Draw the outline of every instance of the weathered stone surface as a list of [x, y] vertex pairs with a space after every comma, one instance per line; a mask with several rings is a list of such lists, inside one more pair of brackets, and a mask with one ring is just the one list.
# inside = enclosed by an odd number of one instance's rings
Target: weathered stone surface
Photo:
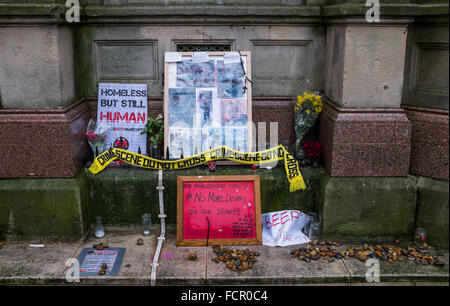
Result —
[[425, 177], [420, 177], [417, 184], [418, 194], [418, 204], [416, 222], [416, 226], [419, 227], [425, 228], [427, 235], [427, 242], [432, 245], [436, 245], [448, 248], [449, 246], [449, 181], [437, 180]]
[[[152, 271], [151, 260], [156, 250], [157, 238], [159, 234], [159, 230], [153, 229], [151, 235], [147, 236], [143, 236], [141, 232], [142, 228], [138, 226], [130, 227], [105, 227], [105, 237], [101, 238], [97, 238], [91, 233], [87, 236], [85, 240], [80, 242], [76, 251], [72, 257], [78, 258], [83, 248], [91, 248], [94, 244], [107, 243], [110, 248], [126, 248], [125, 255], [121, 266], [117, 276], [86, 276], [80, 277], [80, 284], [93, 285], [105, 285], [113, 283], [119, 285], [150, 285], [151, 269]], [[139, 238], [144, 241], [144, 245], [137, 245], [136, 242]], [[61, 281], [65, 281], [65, 275], [68, 269], [65, 269], [61, 277]]]
[[[176, 246], [176, 230], [173, 229], [168, 231], [168, 234], [164, 243], [161, 251], [157, 276], [157, 285], [206, 285], [207, 283], [206, 274], [209, 257], [208, 259], [206, 247], [182, 247]], [[198, 260], [191, 261], [186, 257], [190, 254], [196, 254]], [[184, 267], [181, 270], [180, 267]]]
[[254, 265], [253, 269], [239, 272], [234, 272], [230, 270], [223, 264], [216, 264], [210, 260], [214, 255], [212, 248], [208, 248], [207, 275], [208, 284], [215, 285], [272, 284], [316, 283], [350, 282], [349, 274], [341, 260], [337, 260], [333, 262], [329, 262], [325, 260], [313, 260], [308, 263], [297, 258], [292, 258], [289, 251], [291, 249], [300, 245], [282, 248], [263, 246], [232, 246], [236, 249], [244, 249], [248, 248], [252, 251], [258, 251], [261, 255], [257, 257], [257, 261]]
[[396, 25], [390, 25], [387, 20], [382, 22], [376, 27], [364, 26], [365, 20], [357, 21], [347, 20], [344, 22], [340, 21], [336, 24], [332, 24], [327, 30], [329, 35], [327, 44], [326, 79], [325, 94], [332, 100], [342, 107], [399, 107], [401, 102], [404, 68], [404, 56], [406, 45], [407, 24], [411, 21], [395, 20]]
[[73, 258], [77, 247], [77, 244], [59, 243], [44, 243], [44, 248], [35, 248], [29, 247], [29, 242], [15, 243], [7, 243], [0, 251], [0, 284], [9, 285], [14, 284], [29, 285], [46, 284], [44, 285], [55, 284], [59, 284], [64, 282], [62, 276], [65, 267], [66, 259]]
[[[381, 260], [363, 262], [354, 258], [344, 261], [344, 264], [350, 273], [351, 281], [355, 283], [363, 282], [367, 282], [366, 275], [371, 273], [377, 264], [374, 262], [378, 262], [380, 268], [379, 273], [381, 283], [390, 282], [401, 282], [405, 281], [416, 282], [419, 284], [423, 282], [448, 282], [449, 278], [449, 272], [448, 263], [449, 261], [448, 252], [444, 252], [442, 258], [444, 258], [446, 262], [446, 266], [442, 267], [437, 267], [433, 265], [427, 265], [417, 264], [414, 262], [405, 261], [401, 262], [397, 261], [393, 263], [389, 263]], [[369, 280], [371, 279], [369, 274]]]
[[448, 15], [439, 17], [427, 18], [417, 18], [414, 24], [408, 27], [408, 32], [406, 56], [405, 61], [405, 77], [403, 91], [402, 104], [437, 109], [449, 110], [449, 54], [448, 50], [449, 38]]
[[411, 122], [412, 127], [411, 140], [411, 150], [410, 173], [417, 175], [429, 177], [440, 180], [449, 180], [449, 112], [444, 110], [437, 110], [428, 108], [405, 106], [407, 117]]
[[[123, 82], [127, 83], [131, 81], [148, 84], [149, 96], [162, 96], [163, 88], [162, 76], [164, 71], [164, 52], [177, 50], [177, 45], [190, 44], [216, 44], [229, 45], [231, 50], [246, 50], [251, 51], [252, 68], [251, 75], [253, 81], [252, 96], [293, 96], [304, 90], [319, 90], [323, 88], [323, 79], [325, 40], [325, 30], [323, 26], [304, 25], [300, 26], [278, 25], [253, 25], [217, 24], [205, 26], [190, 22], [183, 26], [175, 25], [144, 25], [140, 24], [112, 27], [87, 25], [80, 28], [77, 33], [80, 72], [79, 76], [83, 96], [97, 96], [97, 82], [102, 81]], [[120, 6], [118, 13], [126, 13]], [[174, 15], [177, 7], [169, 10]], [[106, 8], [100, 7], [102, 15]], [[139, 9], [140, 14], [144, 9]]]
[[0, 27], [0, 53], [2, 57], [0, 64], [0, 89], [1, 101], [3, 108], [14, 108], [18, 109], [29, 108], [33, 109], [44, 108], [55, 108], [67, 106], [76, 98], [75, 75], [72, 34], [69, 28], [53, 26], [30, 27], [17, 26], [9, 27]]
[[79, 238], [85, 231], [91, 222], [88, 204], [88, 190], [82, 172], [76, 179], [12, 179], [0, 180], [0, 240], [14, 240], [52, 238]]
[[414, 229], [414, 217], [416, 205], [416, 179], [412, 176], [401, 178], [333, 178], [324, 173], [321, 178], [320, 195], [320, 216], [322, 224], [322, 231], [323, 239], [334, 240], [362, 241], [367, 240], [394, 240], [402, 237], [412, 238]]
[[[75, 243], [64, 243], [46, 242], [44, 248], [28, 248], [28, 242], [7, 243], [0, 250], [0, 284], [29, 284], [88, 285], [150, 285], [151, 261], [155, 253], [159, 228], [154, 230], [151, 236], [141, 236], [139, 227], [105, 227], [106, 236], [101, 239], [93, 238], [92, 233]], [[302, 246], [300, 245], [283, 248], [263, 246], [236, 246], [232, 248], [257, 250], [260, 254], [253, 269], [241, 272], [231, 272], [223, 263], [217, 264], [210, 260], [215, 255], [210, 247], [176, 247], [175, 229], [169, 228], [163, 245], [156, 277], [156, 285], [217, 285], [226, 284], [231, 285], [254, 284], [342, 284], [367, 283], [365, 277], [368, 267], [357, 259], [328, 261], [324, 260], [312, 261], [308, 263], [291, 257], [290, 250]], [[123, 247], [127, 249], [118, 276], [102, 276], [82, 277], [79, 283], [67, 283], [65, 279], [68, 268], [64, 267], [68, 258], [77, 258], [82, 249], [101, 242], [108, 243], [109, 247]], [[435, 285], [439, 282], [448, 282], [448, 251], [442, 251], [447, 264], [444, 268], [427, 265], [418, 265], [414, 263], [399, 262], [392, 264], [381, 262], [381, 285], [400, 285], [406, 282]], [[197, 261], [189, 261], [186, 256], [190, 253], [197, 253]], [[135, 242], [138, 237], [144, 239], [144, 245], [138, 246]]]

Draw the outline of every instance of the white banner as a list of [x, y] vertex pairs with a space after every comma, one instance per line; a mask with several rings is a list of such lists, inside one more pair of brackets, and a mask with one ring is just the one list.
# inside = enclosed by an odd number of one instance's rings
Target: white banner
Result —
[[110, 146], [123, 149], [137, 153], [139, 148], [142, 154], [146, 153], [147, 134], [141, 135], [147, 121], [148, 114], [147, 107], [147, 84], [127, 84], [105, 83], [99, 83], [97, 121], [103, 121], [112, 128], [106, 137], [105, 144], [106, 149]]
[[262, 214], [262, 244], [269, 246], [286, 246], [306, 243], [311, 240], [302, 232], [302, 230], [308, 220], [308, 216], [298, 210], [286, 210]]

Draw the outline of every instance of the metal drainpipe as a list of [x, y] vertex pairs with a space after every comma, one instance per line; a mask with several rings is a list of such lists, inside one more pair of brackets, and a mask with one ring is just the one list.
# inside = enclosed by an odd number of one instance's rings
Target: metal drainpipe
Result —
[[161, 233], [159, 238], [158, 236], [158, 243], [157, 247], [152, 264], [151, 279], [151, 286], [156, 286], [156, 274], [159, 264], [158, 262], [161, 249], [165, 239], [165, 220], [166, 216], [164, 212], [163, 192], [164, 188], [163, 183], [163, 170], [159, 170], [158, 181], [158, 185], [156, 188], [159, 194], [159, 200], [160, 212], [159, 216], [161, 224]]

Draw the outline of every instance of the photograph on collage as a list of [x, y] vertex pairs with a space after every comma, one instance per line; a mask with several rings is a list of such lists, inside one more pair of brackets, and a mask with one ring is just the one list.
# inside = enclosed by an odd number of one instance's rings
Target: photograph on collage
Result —
[[192, 62], [192, 60], [183, 60], [182, 62], [178, 62], [176, 72], [177, 77], [176, 82], [177, 87], [181, 88], [198, 87], [215, 87], [215, 65], [213, 60], [208, 61], [210, 62], [196, 63]]
[[217, 72], [218, 86], [218, 92], [219, 98], [241, 98], [245, 96], [245, 92], [244, 88], [245, 82], [245, 74], [242, 67], [241, 63], [234, 63], [224, 64], [222, 60], [218, 60], [217, 66], [218, 66]]

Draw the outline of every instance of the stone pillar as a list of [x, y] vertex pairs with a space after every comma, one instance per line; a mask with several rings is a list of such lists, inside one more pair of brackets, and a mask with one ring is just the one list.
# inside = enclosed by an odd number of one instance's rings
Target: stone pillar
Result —
[[408, 19], [383, 20], [379, 23], [368, 23], [363, 19], [346, 18], [331, 21], [327, 33], [327, 47], [325, 93], [327, 100], [320, 121], [320, 140], [324, 147], [324, 167], [331, 176], [407, 176], [409, 169], [411, 126], [401, 106], [404, 66]]
[[414, 216], [416, 204], [416, 190], [414, 177], [408, 177], [410, 156], [411, 124], [401, 106], [408, 19], [382, 20], [379, 24], [367, 23], [362, 16], [360, 19], [352, 18], [344, 18], [330, 21], [327, 34], [327, 47], [325, 81], [325, 91], [326, 101], [320, 119], [319, 139], [324, 148], [324, 167], [327, 172], [321, 182], [321, 194], [318, 205], [322, 226], [323, 239], [349, 239], [374, 240], [411, 239], [414, 231]]
[[74, 177], [88, 158], [88, 147], [84, 136], [89, 118], [88, 104], [78, 100], [74, 48], [72, 28], [57, 23], [53, 19], [31, 20], [25, 18], [0, 28], [0, 158], [8, 162], [0, 168], [0, 178], [20, 178]]
[[412, 124], [411, 155], [410, 173], [430, 177], [434, 179], [449, 181], [449, 43], [448, 16], [439, 18], [419, 18], [410, 27], [408, 33], [405, 74], [405, 83], [403, 93], [402, 106], [406, 111], [408, 118]]
[[70, 28], [54, 25], [43, 25], [39, 26], [18, 26], [0, 27], [0, 53], [2, 57], [0, 63], [0, 78], [2, 107], [9, 109], [48, 109], [68, 106], [76, 97], [73, 47], [72, 34]]

